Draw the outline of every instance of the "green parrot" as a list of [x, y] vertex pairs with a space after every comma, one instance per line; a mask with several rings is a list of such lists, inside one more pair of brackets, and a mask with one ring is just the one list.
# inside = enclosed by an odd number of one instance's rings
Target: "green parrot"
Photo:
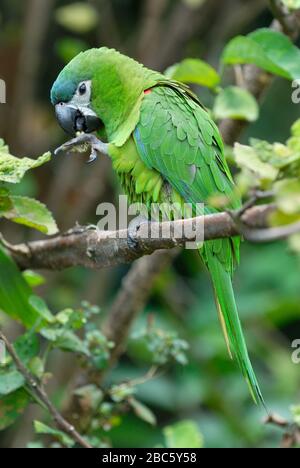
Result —
[[[234, 183], [224, 155], [223, 143], [217, 127], [197, 97], [186, 85], [168, 78], [162, 74], [151, 70], [114, 50], [103, 47], [86, 51], [74, 58], [60, 73], [51, 90], [51, 100], [55, 108], [57, 119], [64, 130], [75, 137], [57, 150], [57, 153], [88, 145], [92, 149], [89, 162], [93, 161], [99, 152], [110, 157], [121, 184], [131, 203], [143, 203], [150, 207], [151, 203], [189, 203], [194, 207], [196, 215], [216, 213], [217, 209], [209, 205], [210, 198], [217, 194], [228, 197], [228, 208], [235, 210], [241, 207], [241, 202], [234, 189]], [[263, 403], [263, 399], [248, 353], [239, 318], [232, 285], [232, 276], [239, 259], [240, 237], [205, 242], [199, 252], [211, 276], [218, 311], [230, 356], [235, 356], [256, 403]], [[196, 207], [200, 202], [204, 203], [204, 211]]]

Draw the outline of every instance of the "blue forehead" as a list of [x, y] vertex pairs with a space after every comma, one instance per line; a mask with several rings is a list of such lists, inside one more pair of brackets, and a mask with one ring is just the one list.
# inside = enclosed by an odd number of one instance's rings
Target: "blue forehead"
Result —
[[54, 106], [60, 102], [69, 102], [73, 97], [76, 91], [77, 87], [79, 83], [76, 82], [72, 80], [67, 79], [60, 77], [58, 77], [58, 78], [53, 85], [52, 89], [51, 90], [51, 101]]

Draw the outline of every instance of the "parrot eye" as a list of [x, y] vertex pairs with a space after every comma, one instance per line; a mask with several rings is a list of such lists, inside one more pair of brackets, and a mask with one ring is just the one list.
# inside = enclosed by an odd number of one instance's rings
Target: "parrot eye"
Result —
[[87, 90], [86, 84], [84, 83], [82, 83], [79, 87], [78, 92], [79, 90], [79, 93], [81, 96], [85, 94]]
[[87, 80], [88, 81], [82, 81], [78, 82], [77, 87], [72, 98], [68, 103], [68, 104], [73, 106], [77, 108], [89, 108], [91, 103], [92, 91], [92, 85], [91, 81]]

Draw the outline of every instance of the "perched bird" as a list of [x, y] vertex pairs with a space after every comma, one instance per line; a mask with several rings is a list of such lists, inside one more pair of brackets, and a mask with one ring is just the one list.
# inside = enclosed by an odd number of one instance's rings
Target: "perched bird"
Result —
[[[219, 211], [208, 203], [211, 197], [217, 194], [228, 197], [228, 208], [234, 210], [242, 206], [234, 188], [234, 183], [224, 155], [223, 143], [217, 127], [195, 94], [184, 84], [169, 79], [162, 74], [151, 70], [114, 50], [103, 48], [89, 50], [78, 55], [60, 73], [51, 90], [51, 100], [55, 108], [58, 121], [64, 130], [76, 137], [62, 146], [58, 151], [65, 151], [90, 146], [92, 150], [90, 160], [94, 160], [98, 153], [108, 154], [122, 186], [130, 201], [144, 203], [150, 208], [151, 203], [191, 203], [197, 215], [214, 213]], [[230, 356], [235, 356], [256, 403], [263, 403], [263, 399], [248, 353], [239, 318], [232, 285], [232, 276], [239, 259], [240, 237], [206, 241], [199, 250], [201, 256], [211, 275], [217, 307]], [[196, 207], [199, 202], [204, 202], [204, 211]]]

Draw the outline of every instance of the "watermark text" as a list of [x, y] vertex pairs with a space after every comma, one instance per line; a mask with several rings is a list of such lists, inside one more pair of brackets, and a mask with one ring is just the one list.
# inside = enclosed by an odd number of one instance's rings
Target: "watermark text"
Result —
[[0, 104], [5, 104], [6, 102], [6, 84], [4, 80], [0, 79]]
[[118, 239], [125, 239], [128, 235], [128, 230], [131, 231], [132, 225], [135, 219], [140, 219], [140, 223], [147, 225], [147, 229], [143, 229], [139, 234], [142, 239], [160, 239], [185, 240], [185, 247], [189, 249], [198, 249], [204, 241], [204, 218], [200, 215], [204, 214], [204, 204], [201, 203], [194, 205], [187, 203], [156, 203], [148, 204], [138, 203], [128, 204], [128, 197], [122, 194], [119, 198], [119, 206], [117, 207], [111, 203], [102, 203], [98, 205], [96, 215], [100, 217], [97, 227], [98, 231], [106, 231], [115, 232]]
[[297, 339], [292, 342], [292, 348], [296, 350], [292, 353], [292, 362], [295, 364], [300, 364], [300, 339]]
[[5, 344], [1, 339], [0, 341], [0, 364], [5, 362], [6, 354]]

